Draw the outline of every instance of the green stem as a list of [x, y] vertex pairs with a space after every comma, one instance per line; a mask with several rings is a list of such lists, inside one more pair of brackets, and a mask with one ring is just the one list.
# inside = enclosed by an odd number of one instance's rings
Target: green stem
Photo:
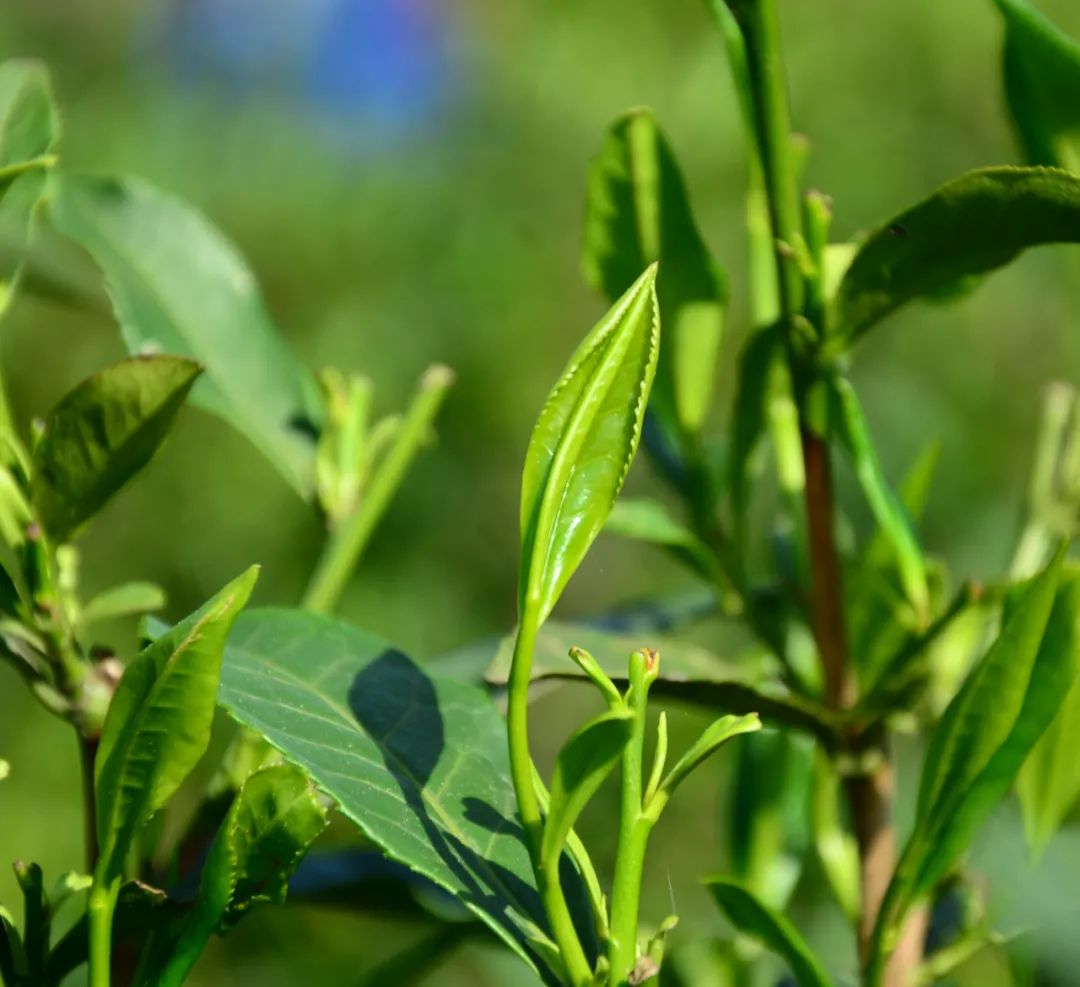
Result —
[[104, 886], [96, 876], [89, 898], [87, 915], [89, 939], [89, 987], [110, 987], [111, 942], [113, 917], [119, 889], [119, 880]]
[[592, 982], [592, 972], [579, 939], [562, 890], [557, 857], [547, 869], [543, 866], [541, 855], [543, 828], [539, 798], [533, 780], [535, 770], [530, 754], [528, 730], [528, 703], [533, 657], [538, 629], [535, 607], [527, 606], [523, 609], [516, 639], [508, 687], [507, 728], [511, 773], [518, 809], [536, 881], [550, 926], [570, 983], [576, 987], [584, 987]]
[[654, 821], [644, 815], [642, 794], [644, 753], [650, 662], [655, 662], [655, 655], [637, 651], [630, 659], [630, 684], [627, 700], [634, 715], [631, 734], [622, 757], [619, 829], [611, 903], [611, 932], [609, 950], [612, 984], [618, 987], [625, 985], [637, 962], [637, 937], [641, 888], [646, 848]]
[[453, 380], [452, 371], [438, 364], [428, 369], [422, 377], [418, 391], [394, 441], [372, 479], [357, 510], [332, 533], [301, 603], [302, 608], [319, 613], [329, 613], [334, 610], [357, 563], [374, 529], [399, 487], [410, 464], [428, 437], [432, 423]]

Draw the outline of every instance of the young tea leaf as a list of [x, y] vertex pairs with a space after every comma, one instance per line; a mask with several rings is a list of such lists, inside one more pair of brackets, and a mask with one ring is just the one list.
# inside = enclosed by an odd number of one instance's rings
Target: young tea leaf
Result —
[[831, 987], [832, 982], [816, 957], [791, 923], [781, 914], [769, 908], [737, 883], [717, 877], [705, 880], [705, 885], [733, 925], [741, 932], [757, 940], [783, 959], [800, 987]]
[[83, 608], [79, 616], [80, 625], [85, 626], [96, 622], [130, 616], [151, 613], [162, 609], [168, 600], [163, 589], [153, 583], [133, 581], [117, 585], [104, 591], [90, 600]]
[[202, 369], [195, 362], [185, 358], [161, 355], [130, 358], [99, 372], [70, 391], [49, 414], [33, 455], [31, 489], [38, 517], [47, 532], [58, 541], [68, 538], [83, 522], [87, 521], [129, 480], [146, 465], [167, 434], [175, 416]]
[[1080, 171], [1080, 45], [1024, 0], [994, 0], [1004, 18], [1006, 30], [1003, 57], [1003, 71], [1006, 102], [1026, 157], [1033, 164], [1060, 166], [1074, 172]]
[[547, 868], [560, 858], [568, 836], [579, 815], [618, 763], [631, 734], [633, 715], [628, 707], [611, 711], [597, 717], [577, 730], [566, 743], [558, 755], [550, 791], [550, 801], [544, 830], [541, 858]]
[[259, 571], [255, 566], [225, 586], [202, 607], [145, 648], [126, 669], [109, 706], [95, 763], [95, 787], [100, 854], [95, 884], [109, 885], [120, 877], [133, 834], [172, 796], [207, 748], [225, 641], [234, 620], [249, 598]]
[[621, 488], [640, 439], [644, 411], [655, 372], [659, 343], [659, 319], [655, 292], [656, 265], [649, 267], [585, 338], [546, 401], [533, 432], [524, 466], [521, 503], [522, 567], [519, 582], [519, 614], [529, 614], [536, 625], [543, 622], [603, 526]]
[[736, 736], [761, 729], [761, 722], [756, 712], [741, 716], [723, 716], [705, 729], [698, 739], [675, 764], [661, 782], [657, 792], [657, 799], [646, 808], [647, 813], [658, 815], [662, 807], [686, 777], [726, 742]]
[[[517, 822], [503, 719], [482, 688], [430, 675], [388, 643], [332, 618], [297, 611], [257, 610], [240, 615], [226, 650], [219, 701], [238, 721], [261, 734], [288, 759], [299, 765], [357, 826], [390, 857], [455, 895], [506, 943], [551, 982], [542, 954], [544, 921], [527, 848]], [[585, 903], [585, 890], [579, 886], [571, 900]]]
[[835, 413], [834, 417], [841, 441], [851, 459], [853, 468], [866, 500], [881, 530], [892, 545], [904, 591], [921, 622], [928, 620], [930, 604], [924, 558], [912, 523], [902, 503], [885, 477], [857, 396], [850, 382], [836, 375], [829, 382]]
[[139, 180], [66, 175], [55, 183], [51, 200], [51, 219], [59, 231], [85, 248], [102, 268], [126, 345], [131, 352], [161, 351], [191, 356], [205, 366], [205, 375], [193, 392], [194, 402], [223, 418], [253, 442], [294, 488], [307, 497], [313, 490], [315, 445], [312, 434], [321, 421], [317, 388], [279, 336], [259, 294], [254, 277], [236, 250], [200, 213]]
[[914, 299], [932, 294], [964, 277], [985, 273], [1008, 264], [1026, 249], [1043, 244], [1080, 241], [1080, 178], [1057, 168], [993, 167], [967, 172], [874, 232], [863, 244], [841, 283], [834, 308], [833, 326], [840, 342], [850, 343], [890, 313]]
[[667, 422], [691, 433], [699, 432], [709, 408], [722, 337], [724, 312], [728, 294], [726, 276], [709, 254], [694, 222], [683, 179], [670, 146], [649, 111], [641, 109], [629, 112], [613, 124], [589, 171], [585, 224], [583, 266], [587, 280], [613, 303], [651, 262], [660, 262], [657, 284], [661, 319], [667, 338], [652, 403]]
[[303, 770], [291, 764], [276, 764], [258, 771], [245, 780], [221, 826], [204, 865], [198, 898], [185, 922], [169, 958], [160, 973], [151, 973], [146, 979], [159, 987], [177, 987], [183, 982], [212, 932], [229, 930], [249, 908], [260, 902], [281, 903], [285, 899], [288, 880], [315, 839], [327, 826], [327, 816]]
[[[1080, 747], [1080, 677], [1073, 682], [1050, 726], [1038, 741], [1020, 772], [1018, 779], [1018, 790], [1028, 841], [1034, 853], [1041, 852], [1080, 798], [1080, 758], [1076, 755]], [[1057, 646], [1065, 654], [1080, 654], [1080, 576], [1071, 571], [1063, 577], [1054, 608], [1062, 610], [1062, 619], [1053, 627], [1060, 636]]]
[[1080, 658], [1076, 646], [1080, 578], [1059, 582], [1062, 553], [1028, 586], [1006, 617], [999, 637], [969, 676], [936, 727], [926, 753], [916, 812], [916, 824], [897, 869], [884, 908], [884, 929], [896, 926], [912, 901], [928, 891], [965, 849], [995, 804], [1005, 795], [1033, 747], [1054, 718], [1075, 679]]

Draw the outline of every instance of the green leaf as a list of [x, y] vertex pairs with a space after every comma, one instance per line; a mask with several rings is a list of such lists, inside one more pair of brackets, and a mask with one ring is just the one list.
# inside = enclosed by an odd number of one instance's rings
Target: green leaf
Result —
[[543, 836], [541, 859], [547, 867], [561, 856], [568, 836], [580, 814], [618, 763], [632, 732], [633, 713], [627, 708], [610, 711], [595, 718], [577, 730], [564, 745], [558, 756], [550, 790], [550, 801]]
[[850, 382], [838, 375], [829, 378], [830, 393], [835, 407], [834, 419], [843, 445], [851, 459], [854, 471], [867, 502], [881, 530], [893, 548], [902, 585], [920, 623], [929, 619], [930, 599], [923, 553], [911, 521], [902, 502], [889, 484], [884, 474], [857, 396]]
[[615, 503], [604, 529], [609, 533], [654, 544], [668, 549], [705, 579], [712, 580], [716, 575], [717, 563], [709, 547], [688, 528], [673, 517], [664, 504], [650, 498], [622, 498]]
[[301, 766], [361, 830], [390, 856], [454, 894], [533, 967], [543, 971], [536, 944], [543, 943], [543, 913], [533, 880], [530, 859], [517, 820], [503, 720], [482, 688], [429, 675], [388, 643], [332, 618], [297, 611], [259, 610], [242, 614], [229, 640], [218, 701], [244, 725], [259, 732], [288, 759]]
[[146, 582], [132, 581], [109, 588], [91, 599], [83, 608], [79, 616], [80, 624], [84, 626], [107, 620], [154, 612], [162, 609], [166, 605], [167, 599], [164, 591], [157, 585]]
[[67, 394], [50, 412], [33, 454], [31, 492], [40, 522], [55, 539], [63, 541], [94, 514], [149, 461], [164, 438], [201, 369], [193, 360], [170, 356], [145, 356], [127, 359], [93, 375]]
[[739, 884], [719, 877], [706, 879], [705, 885], [733, 925], [741, 932], [759, 941], [784, 960], [800, 987], [831, 987], [832, 982], [813, 953], [794, 927], [783, 915], [769, 908]]
[[[650, 633], [647, 643], [661, 654], [660, 675], [650, 687], [650, 696], [690, 703], [714, 714], [723, 711], [739, 714], [758, 712], [765, 722], [785, 724], [817, 736], [828, 744], [834, 740], [834, 727], [828, 712], [812, 701], [795, 694], [780, 681], [777, 665], [770, 659], [745, 656], [736, 661], [725, 660], [700, 646]], [[640, 636], [613, 633], [589, 625], [550, 621], [539, 632], [531, 671], [533, 681], [586, 680], [584, 672], [567, 657], [571, 647], [580, 647], [594, 656], [604, 673], [623, 688], [627, 685], [626, 655], [639, 649], [644, 642]], [[506, 686], [515, 636], [504, 637], [484, 679], [491, 685]]]
[[[1041, 852], [1080, 798], [1080, 716], [1080, 679], [1076, 679], [1062, 701], [1061, 706], [1049, 727], [1034, 746], [1018, 777], [1018, 790], [1029, 845], [1036, 854]], [[1055, 607], [1061, 610], [1060, 622], [1049, 629], [1061, 636], [1053, 644], [1065, 654], [1080, 654], [1080, 574], [1071, 571], [1063, 576]]]
[[23, 942], [12, 916], [4, 907], [0, 905], [0, 982], [9, 987], [22, 983], [27, 974], [27, 959]]
[[912, 299], [927, 296], [964, 277], [988, 272], [1008, 264], [1027, 248], [1043, 244], [1080, 241], [1080, 177], [1052, 168], [993, 167], [967, 172], [880, 228], [865, 241], [844, 277], [835, 303], [834, 328], [841, 342], [851, 342], [883, 318]]
[[710, 255], [695, 225], [683, 180], [670, 145], [647, 109], [636, 109], [615, 121], [589, 171], [584, 237], [583, 266], [587, 280], [613, 303], [651, 262], [660, 262], [657, 284], [661, 319], [667, 338], [653, 401], [666, 421], [690, 433], [699, 432], [709, 408], [723, 332], [724, 310], [728, 294], [726, 277]]
[[935, 728], [926, 752], [917, 805], [915, 827], [902, 856], [886, 900], [884, 931], [894, 929], [912, 902], [932, 888], [968, 846], [982, 822], [1013, 783], [1022, 764], [1053, 719], [1075, 679], [1080, 655], [1075, 648], [1080, 600], [1080, 576], [1059, 582], [1061, 551], [1045, 571], [1031, 582], [1005, 617], [999, 637], [971, 673]]
[[259, 572], [255, 566], [227, 585], [197, 611], [148, 646], [128, 666], [110, 703], [95, 763], [98, 832], [101, 845], [96, 884], [109, 885], [120, 876], [133, 835], [170, 798], [206, 750], [226, 637], [236, 616], [248, 600]]
[[6, 260], [0, 268], [0, 314], [5, 310], [10, 296], [10, 283], [16, 275], [29, 238], [33, 214], [44, 193], [47, 170], [53, 163], [51, 152], [59, 134], [59, 124], [46, 69], [39, 62], [17, 59], [0, 63], [0, 235], [8, 246], [12, 261]]
[[640, 438], [644, 411], [654, 376], [659, 345], [659, 320], [655, 292], [656, 266], [650, 266], [584, 339], [548, 398], [533, 431], [524, 466], [521, 503], [522, 565], [519, 581], [519, 614], [531, 613], [536, 625], [543, 622], [606, 520], [625, 479]]
[[1006, 29], [1003, 57], [1003, 68], [1006, 102], [1027, 158], [1032, 164], [1053, 165], [1080, 172], [1080, 45], [1024, 0], [994, 0], [1004, 17]]
[[144, 981], [162, 987], [176, 987], [183, 983], [212, 932], [226, 932], [254, 905], [260, 902], [282, 903], [285, 899], [289, 879], [313, 842], [327, 826], [327, 816], [304, 772], [293, 764], [276, 764], [255, 772], [244, 782], [222, 823], [204, 865], [198, 897], [162, 970], [146, 972]]
[[741, 716], [724, 716], [716, 720], [706, 728], [697, 740], [676, 763], [660, 783], [659, 791], [669, 798], [690, 773], [730, 739], [741, 734], [757, 731], [761, 729], [761, 722], [756, 712]]
[[311, 376], [300, 366], [278, 334], [260, 296], [253, 275], [236, 250], [199, 212], [139, 180], [64, 175], [54, 186], [50, 215], [58, 230], [84, 247], [102, 268], [127, 348], [132, 352], [161, 351], [191, 356], [204, 365], [206, 373], [193, 392], [193, 401], [229, 422], [258, 448], [299, 493], [306, 496], [313, 491], [315, 444], [311, 433], [321, 421], [317, 389]]

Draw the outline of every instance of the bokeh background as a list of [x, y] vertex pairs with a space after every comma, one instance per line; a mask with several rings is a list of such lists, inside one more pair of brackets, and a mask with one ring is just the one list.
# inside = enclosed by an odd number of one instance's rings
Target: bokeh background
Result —
[[[201, 207], [247, 255], [280, 326], [308, 365], [362, 370], [376, 381], [379, 408], [399, 409], [428, 362], [448, 362], [459, 378], [439, 425], [439, 441], [417, 464], [362, 563], [341, 612], [424, 659], [513, 625], [519, 467], [535, 413], [572, 347], [603, 308], [580, 277], [578, 258], [586, 167], [612, 117], [636, 104], [653, 106], [680, 156], [703, 233], [734, 283], [728, 358], [747, 329], [743, 227], [744, 147], [721, 41], [701, 0], [9, 0], [0, 12], [0, 56], [39, 56], [52, 70], [64, 120], [63, 157], [70, 167], [141, 174]], [[926, 543], [958, 572], [982, 577], [1003, 570], [1015, 538], [1042, 387], [1080, 374], [1080, 295], [1075, 250], [1036, 250], [950, 308], [915, 306], [890, 319], [861, 346], [853, 368], [888, 472], [896, 478], [929, 437], [939, 437], [943, 454], [925, 528]], [[781, 0], [795, 122], [814, 141], [807, 182], [835, 197], [836, 233], [843, 238], [884, 219], [965, 168], [1018, 160], [998, 89], [1001, 25], [990, 0]], [[253, 560], [264, 565], [258, 602], [294, 603], [319, 552], [320, 523], [247, 444], [221, 423], [191, 408], [152, 467], [113, 502], [82, 542], [87, 591], [133, 577], [155, 580], [170, 592], [169, 617], [184, 614]], [[81, 861], [77, 762], [69, 729], [40, 712], [7, 667], [0, 668], [0, 753], [14, 769], [0, 788], [0, 901], [17, 900], [7, 858], [38, 859], [53, 876]], [[301, 906], [257, 913], [203, 959], [193, 985], [357, 984], [367, 968], [424, 934], [424, 929], [338, 908]], [[24, 297], [2, 326], [3, 364], [18, 417], [25, 425], [85, 375], [122, 355], [107, 310]], [[1037, 868], [1024, 859], [1013, 809], [995, 816], [977, 853], [984, 870], [1006, 877], [992, 903], [1003, 916], [1038, 917], [1061, 984], [1078, 983], [1080, 832], [1068, 829]], [[670, 911], [669, 879], [688, 940], [724, 929], [694, 877], [722, 866], [729, 790], [723, 760], [679, 801], [655, 838], [644, 912], [654, 922]], [[649, 551], [603, 538], [562, 604], [564, 614], [583, 613], [687, 579]], [[427, 981], [433, 985], [530, 984], [517, 962], [481, 940], [459, 950]], [[585, 700], [565, 689], [543, 699], [537, 729], [552, 747]], [[850, 949], [836, 916], [805, 906], [795, 905], [799, 920], [826, 948]], [[1073, 0], [1040, 0], [1038, 7], [1080, 37], [1080, 6]], [[1004, 983], [1000, 960], [990, 957], [956, 981], [973, 985]], [[586, 819], [587, 838], [611, 844], [603, 802]], [[99, 293], [92, 267], [76, 259], [74, 274]], [[731, 392], [722, 386], [716, 420], [722, 423]], [[690, 731], [697, 721], [680, 711], [677, 729]], [[122, 628], [117, 644], [131, 649], [132, 628]], [[630, 482], [650, 485], [641, 464]]]

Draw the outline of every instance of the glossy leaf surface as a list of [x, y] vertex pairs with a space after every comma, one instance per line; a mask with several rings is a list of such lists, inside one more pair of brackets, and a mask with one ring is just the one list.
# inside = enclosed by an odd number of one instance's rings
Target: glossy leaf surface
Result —
[[32, 495], [39, 519], [51, 536], [61, 541], [92, 516], [149, 461], [166, 436], [177, 413], [201, 370], [200, 365], [186, 358], [162, 355], [130, 358], [98, 372], [69, 392], [47, 416], [42, 435], [34, 450], [32, 468]]
[[251, 594], [259, 571], [254, 567], [224, 587], [202, 607], [146, 647], [126, 669], [109, 706], [95, 762], [95, 790], [97, 801], [97, 824], [101, 847], [98, 871], [106, 885], [120, 876], [134, 833], [171, 797], [207, 749], [225, 641], [235, 618]]
[[1080, 172], [1080, 44], [1067, 35], [1025, 0], [994, 0], [1004, 18], [1006, 30], [1003, 57], [1006, 101], [1026, 157], [1032, 164], [1053, 165]]
[[260, 733], [289, 760], [300, 766], [358, 827], [390, 856], [454, 894], [525, 959], [542, 970], [534, 947], [543, 919], [527, 850], [516, 817], [503, 720], [482, 688], [431, 676], [391, 645], [338, 620], [297, 611], [257, 610], [242, 615], [230, 639], [222, 675], [220, 703], [243, 724]]
[[784, 960], [800, 987], [831, 987], [832, 982], [813, 953], [792, 924], [781, 914], [769, 908], [739, 884], [720, 878], [706, 879], [705, 885], [733, 925], [741, 932], [759, 941]]
[[872, 233], [860, 249], [839, 287], [834, 314], [834, 328], [841, 338], [849, 341], [863, 334], [883, 318], [909, 301], [933, 294], [965, 277], [986, 273], [1009, 263], [1026, 249], [1043, 244], [1080, 242], [1080, 177], [1053, 168], [993, 167], [967, 172]]
[[131, 352], [160, 351], [191, 356], [205, 367], [205, 375], [193, 393], [193, 401], [229, 422], [256, 445], [293, 487], [306, 496], [312, 491], [314, 476], [315, 432], [321, 419], [315, 384], [281, 340], [262, 301], [251, 272], [234, 247], [196, 210], [139, 180], [66, 175], [54, 185], [50, 217], [57, 228], [88, 251], [102, 269], [126, 345]]
[[655, 261], [661, 264], [656, 286], [666, 338], [654, 400], [667, 420], [692, 433], [700, 429], [709, 408], [722, 336], [727, 290], [726, 278], [709, 253], [693, 219], [684, 182], [671, 147], [648, 110], [637, 109], [616, 120], [589, 172], [583, 262], [586, 278], [612, 303], [633, 283], [643, 269]]
[[519, 614], [530, 613], [536, 624], [542, 623], [604, 524], [625, 479], [640, 438], [645, 408], [655, 372], [659, 343], [659, 323], [655, 288], [656, 268], [650, 266], [593, 329], [578, 348], [541, 411], [530, 442], [523, 471], [521, 511], [522, 569], [519, 580]]

